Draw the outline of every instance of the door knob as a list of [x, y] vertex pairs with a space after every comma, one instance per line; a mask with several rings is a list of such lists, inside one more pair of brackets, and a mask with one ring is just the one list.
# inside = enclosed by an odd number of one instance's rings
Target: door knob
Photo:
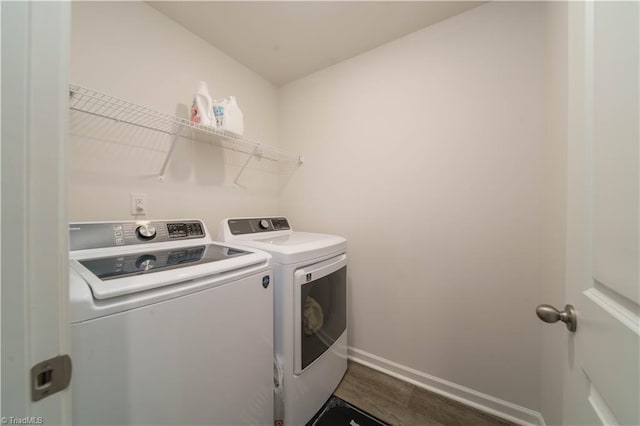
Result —
[[569, 304], [565, 305], [564, 311], [559, 311], [553, 306], [546, 304], [541, 304], [536, 309], [536, 314], [541, 320], [550, 323], [554, 323], [560, 320], [565, 323], [568, 330], [572, 332], [575, 332], [577, 328], [577, 318], [575, 310], [573, 306]]

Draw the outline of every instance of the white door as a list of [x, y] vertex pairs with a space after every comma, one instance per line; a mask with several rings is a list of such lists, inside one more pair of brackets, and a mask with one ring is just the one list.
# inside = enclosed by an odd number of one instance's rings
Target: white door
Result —
[[575, 305], [577, 313], [577, 331], [568, 335], [569, 340], [565, 371], [563, 409], [564, 425], [640, 425], [640, 360], [639, 207], [640, 44], [639, 40], [640, 2], [576, 2], [569, 5], [569, 123], [567, 214], [567, 279], [566, 302]]
[[[68, 389], [51, 395], [36, 402], [32, 402], [30, 370], [35, 364], [69, 352], [68, 292], [67, 281], [68, 274], [66, 172], [66, 158], [70, 11], [68, 2], [1, 2], [2, 69], [1, 74], [2, 124], [1, 169], [1, 263], [2, 366], [1, 412], [3, 424], [71, 424], [70, 394]], [[45, 393], [51, 392], [46, 374], [41, 377], [40, 390]]]

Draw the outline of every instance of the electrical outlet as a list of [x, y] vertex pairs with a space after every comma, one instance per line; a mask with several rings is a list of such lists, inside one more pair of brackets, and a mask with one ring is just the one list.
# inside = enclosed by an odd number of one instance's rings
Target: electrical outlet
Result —
[[131, 215], [146, 215], [148, 211], [148, 201], [146, 193], [131, 193]]

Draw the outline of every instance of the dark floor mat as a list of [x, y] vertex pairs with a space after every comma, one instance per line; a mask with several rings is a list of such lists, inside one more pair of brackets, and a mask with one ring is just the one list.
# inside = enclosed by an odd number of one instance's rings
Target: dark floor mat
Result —
[[319, 412], [308, 422], [306, 426], [391, 426], [384, 422], [356, 407], [341, 399], [333, 394], [331, 397]]

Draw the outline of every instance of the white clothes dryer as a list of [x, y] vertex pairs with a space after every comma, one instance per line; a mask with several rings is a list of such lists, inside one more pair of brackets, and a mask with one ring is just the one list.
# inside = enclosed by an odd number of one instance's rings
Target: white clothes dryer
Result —
[[247, 249], [214, 243], [202, 222], [197, 220], [70, 223], [70, 292], [73, 375], [72, 395], [73, 423], [84, 425], [237, 425], [244, 424], [271, 425], [273, 420], [273, 387], [272, 364], [273, 342], [273, 280], [269, 254]]
[[305, 425], [329, 398], [340, 382], [347, 369], [347, 240], [338, 236], [294, 231], [286, 217], [260, 217], [255, 218], [231, 218], [223, 220], [219, 229], [218, 239], [227, 243], [234, 243], [244, 247], [261, 250], [271, 254], [274, 273], [274, 347], [276, 366], [275, 424], [294, 425]]

